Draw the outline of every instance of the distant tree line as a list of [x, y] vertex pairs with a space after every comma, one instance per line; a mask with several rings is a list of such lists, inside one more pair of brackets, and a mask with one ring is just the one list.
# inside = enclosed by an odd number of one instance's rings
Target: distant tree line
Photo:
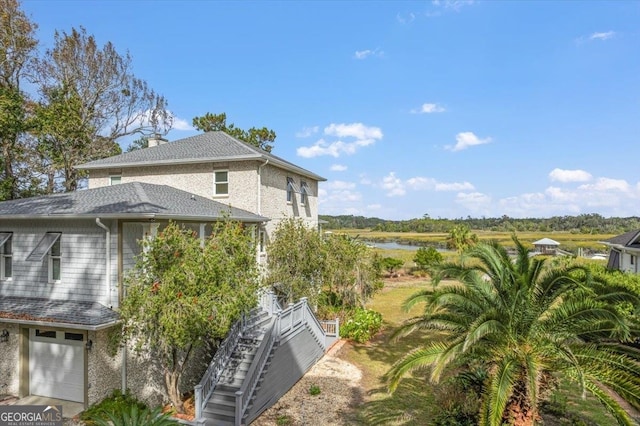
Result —
[[432, 218], [427, 215], [420, 218], [398, 221], [386, 220], [378, 218], [369, 218], [361, 216], [343, 215], [338, 216], [320, 215], [320, 219], [327, 222], [322, 226], [326, 229], [370, 229], [374, 231], [390, 232], [447, 233], [455, 226], [464, 225], [471, 229], [481, 231], [522, 232], [549, 232], [558, 231], [588, 234], [617, 234], [640, 228], [640, 217], [635, 216], [623, 218], [616, 217], [606, 218], [597, 213], [572, 216], [556, 216], [548, 218], [512, 218], [506, 215], [496, 218], [474, 218], [470, 217], [454, 219]]

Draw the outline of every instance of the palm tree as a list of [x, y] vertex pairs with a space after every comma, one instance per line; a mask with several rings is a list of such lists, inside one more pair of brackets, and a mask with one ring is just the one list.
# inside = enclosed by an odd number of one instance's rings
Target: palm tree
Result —
[[559, 375], [578, 384], [584, 397], [588, 391], [601, 402], [621, 425], [635, 425], [633, 421], [612, 395], [616, 394], [636, 408], [640, 407], [640, 352], [619, 343], [638, 336], [638, 330], [619, 306], [638, 306], [638, 296], [627, 289], [594, 276], [586, 268], [578, 266], [545, 266], [545, 258], [529, 258], [527, 249], [514, 237], [518, 255], [512, 261], [505, 248], [496, 243], [481, 243], [467, 251], [459, 262], [447, 262], [433, 267], [434, 289], [422, 291], [410, 297], [403, 306], [408, 309], [420, 302], [425, 302], [424, 314], [411, 320], [396, 333], [396, 337], [418, 329], [438, 330], [441, 337], [427, 342], [398, 361], [386, 375], [392, 392], [407, 372], [423, 368], [430, 368], [430, 380], [436, 384], [444, 374], [474, 369], [479, 365], [486, 373], [481, 395], [479, 418], [481, 425], [500, 426], [505, 422], [515, 425], [534, 425], [539, 416], [539, 406], [557, 382]]
[[465, 224], [454, 225], [449, 231], [449, 234], [446, 241], [447, 248], [455, 250], [461, 253], [478, 243], [478, 238], [476, 234], [471, 232], [471, 229]]

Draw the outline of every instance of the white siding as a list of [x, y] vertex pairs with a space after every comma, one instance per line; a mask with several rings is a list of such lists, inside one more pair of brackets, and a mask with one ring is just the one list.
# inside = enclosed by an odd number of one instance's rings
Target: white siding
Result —
[[[0, 296], [10, 296], [99, 302], [106, 305], [109, 292], [106, 287], [105, 276], [106, 261], [105, 254], [105, 231], [97, 226], [94, 220], [0, 220], [0, 232], [6, 231], [13, 232], [13, 276], [11, 280], [0, 281]], [[56, 283], [48, 283], [48, 257], [44, 258], [42, 262], [27, 262], [26, 258], [46, 232], [61, 232], [61, 281]], [[117, 235], [115, 224], [110, 221], [103, 221], [111, 230], [111, 247], [112, 251], [111, 276], [112, 299], [115, 304], [117, 298], [117, 265], [115, 253], [117, 249]]]

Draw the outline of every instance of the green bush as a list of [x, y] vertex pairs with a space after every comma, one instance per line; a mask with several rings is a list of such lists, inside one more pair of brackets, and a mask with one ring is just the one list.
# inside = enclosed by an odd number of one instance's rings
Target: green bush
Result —
[[111, 395], [110, 395], [98, 403], [91, 406], [80, 415], [80, 418], [88, 425], [96, 425], [98, 419], [107, 420], [108, 417], [106, 413], [119, 412], [134, 406], [141, 410], [148, 409], [147, 405], [137, 399], [130, 393], [128, 388], [124, 394], [119, 390], [114, 390]]
[[363, 343], [367, 341], [380, 330], [382, 323], [382, 315], [376, 311], [360, 308], [359, 308], [354, 311], [353, 316], [340, 326], [340, 336], [342, 337], [353, 340], [359, 343]]
[[140, 408], [135, 404], [127, 407], [123, 406], [115, 410], [103, 412], [107, 418], [97, 417], [94, 421], [97, 426], [172, 426], [180, 423], [171, 418], [169, 413], [163, 414], [159, 407], [152, 410], [148, 408]]
[[443, 258], [442, 254], [433, 247], [426, 248], [421, 246], [417, 251], [413, 259], [419, 269], [425, 270], [431, 266], [442, 262]]
[[314, 384], [310, 386], [309, 390], [309, 394], [313, 396], [319, 395], [321, 392], [321, 390], [319, 386], [315, 384]]

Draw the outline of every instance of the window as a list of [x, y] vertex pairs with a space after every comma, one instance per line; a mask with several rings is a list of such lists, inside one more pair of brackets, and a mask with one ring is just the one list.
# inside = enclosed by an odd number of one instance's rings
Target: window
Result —
[[294, 197], [294, 192], [300, 192], [297, 187], [292, 177], [287, 177], [287, 202], [292, 202]]
[[49, 232], [44, 235], [38, 244], [29, 255], [26, 260], [34, 262], [43, 262], [44, 257], [48, 255], [48, 272], [49, 282], [55, 282], [60, 281], [61, 271], [61, 244], [60, 246], [61, 233], [55, 233]]
[[54, 338], [55, 340], [56, 336], [56, 331], [50, 330], [44, 330], [36, 329], [35, 331], [35, 335], [38, 337]]
[[117, 175], [114, 175], [109, 177], [109, 183], [110, 185], [114, 185], [121, 184], [121, 180], [122, 180], [121, 176]]
[[260, 230], [259, 233], [259, 251], [260, 253], [264, 253], [265, 252], [266, 244], [266, 235], [265, 231]]
[[52, 246], [49, 252], [49, 282], [59, 282], [61, 277], [61, 254], [60, 239], [58, 238]]
[[309, 192], [309, 188], [306, 182], [305, 181], [301, 181], [300, 185], [301, 193], [300, 191], [301, 197], [300, 196], [301, 203], [303, 205], [307, 204]]
[[0, 233], [0, 280], [10, 280], [12, 277], [12, 233]]
[[228, 171], [214, 171], [214, 195], [228, 195], [228, 191], [229, 187], [228, 182]]

